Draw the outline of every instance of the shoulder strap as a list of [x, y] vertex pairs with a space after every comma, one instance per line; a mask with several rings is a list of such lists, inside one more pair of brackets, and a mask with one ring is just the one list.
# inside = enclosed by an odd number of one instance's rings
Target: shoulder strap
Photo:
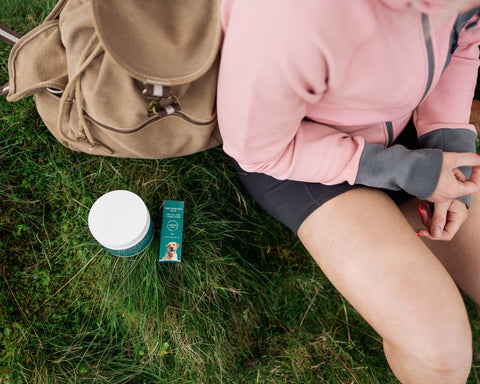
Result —
[[4, 41], [4, 42], [13, 46], [21, 37], [21, 35], [11, 30], [5, 26], [1, 24], [0, 25], [0, 40]]
[[[15, 45], [21, 38], [23, 36], [15, 32], [4, 25], [0, 23], [0, 40], [12, 46]], [[46, 21], [54, 19], [58, 17], [60, 13], [67, 4], [68, 0], [58, 0], [58, 2], [50, 13], [45, 20]], [[0, 97], [4, 96], [8, 94], [10, 89], [9, 82], [0, 87]]]
[[9, 83], [7, 83], [3, 85], [0, 90], [0, 97], [7, 95], [9, 93], [10, 87]]
[[[12, 46], [16, 44], [21, 37], [21, 35], [13, 31], [2, 24], [0, 24], [0, 40]], [[5, 95], [8, 94], [9, 90], [9, 83], [7, 83], [1, 87], [0, 92], [0, 97]]]

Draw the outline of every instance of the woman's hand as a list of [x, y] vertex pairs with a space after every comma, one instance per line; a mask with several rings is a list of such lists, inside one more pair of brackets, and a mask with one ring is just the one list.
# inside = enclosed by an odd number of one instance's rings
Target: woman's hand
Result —
[[[427, 200], [436, 203], [444, 203], [461, 196], [470, 195], [480, 191], [480, 157], [473, 153], [457, 153], [445, 152], [443, 155], [443, 162], [438, 184], [433, 194]], [[472, 166], [472, 175], [468, 181], [462, 172], [459, 168], [463, 166]]]
[[468, 217], [468, 212], [465, 204], [459, 200], [452, 200], [440, 203], [435, 203], [433, 212], [431, 212], [429, 205], [425, 203], [417, 207], [423, 223], [427, 228], [416, 231], [418, 235], [432, 240], [443, 240], [447, 241], [452, 239], [458, 230]]
[[[417, 231], [418, 235], [424, 237], [434, 240], [451, 240], [466, 219], [468, 215], [467, 209], [464, 203], [456, 199], [457, 197], [474, 194], [480, 191], [480, 156], [472, 153], [453, 153], [445, 152], [443, 155], [443, 162], [438, 184], [434, 192], [428, 199], [430, 201], [434, 203], [433, 213], [426, 203], [418, 207], [418, 210], [426, 229], [421, 229]], [[468, 181], [464, 174], [459, 168], [463, 166], [469, 166], [473, 167], [471, 176]]]

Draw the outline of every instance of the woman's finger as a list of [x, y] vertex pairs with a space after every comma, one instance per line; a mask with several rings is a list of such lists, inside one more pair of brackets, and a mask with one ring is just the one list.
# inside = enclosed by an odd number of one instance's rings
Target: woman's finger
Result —
[[454, 175], [458, 181], [462, 182], [466, 182], [467, 180], [466, 176], [464, 174], [460, 169], [456, 168], [453, 171]]
[[429, 207], [426, 202], [424, 202], [418, 206], [417, 209], [422, 222], [425, 226], [425, 227], [430, 228], [431, 222], [431, 213]]
[[[473, 153], [451, 153], [447, 152], [443, 154], [443, 163], [436, 190], [428, 199], [429, 200], [437, 203], [442, 202], [446, 202], [461, 196], [470, 195], [480, 191], [480, 157]], [[472, 166], [472, 173], [468, 181], [458, 167], [462, 166]]]
[[447, 216], [449, 208], [451, 204], [451, 200], [443, 203], [436, 203], [431, 222], [430, 231], [431, 235], [435, 238], [437, 238], [441, 236], [444, 230], [444, 228], [447, 222]]
[[[466, 207], [464, 203], [458, 200], [453, 200], [448, 204], [435, 204], [434, 218], [432, 215], [430, 228], [427, 224], [426, 226], [431, 230], [421, 229], [417, 231], [417, 235], [433, 240], [443, 240], [447, 241], [452, 239], [466, 219], [468, 215]], [[438, 233], [438, 229], [434, 229], [437, 227], [442, 227], [444, 214], [445, 216], [445, 222], [439, 236]], [[445, 214], [444, 210], [447, 205], [447, 211]], [[435, 216], [436, 212], [438, 216]], [[425, 212], [424, 215], [426, 217]]]
[[440, 240], [442, 236], [443, 232], [445, 226], [447, 221], [448, 209], [452, 201], [451, 200], [443, 203], [435, 203], [433, 213], [430, 210], [427, 205], [424, 206], [425, 212], [423, 209], [424, 216], [422, 217], [422, 221], [426, 227], [426, 228], [418, 230], [417, 233], [419, 236], [428, 238], [434, 240]]
[[443, 240], [451, 240], [457, 232], [463, 223], [464, 222], [458, 215], [456, 216], [448, 219], [443, 231], [442, 235], [438, 238], [436, 239]]
[[450, 169], [457, 168], [464, 166], [480, 166], [480, 159], [479, 155], [470, 152], [466, 153], [462, 153], [444, 152], [445, 163]]

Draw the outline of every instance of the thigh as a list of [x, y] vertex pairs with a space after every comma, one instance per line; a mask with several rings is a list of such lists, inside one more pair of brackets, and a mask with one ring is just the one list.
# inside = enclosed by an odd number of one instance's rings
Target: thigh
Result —
[[347, 192], [327, 202], [308, 217], [299, 228], [298, 235], [302, 242], [329, 279], [346, 298], [386, 341], [413, 351], [420, 350], [428, 344], [445, 342], [445, 337], [460, 340], [468, 339], [469, 330], [466, 312], [460, 293], [451, 277], [442, 265], [411, 227], [398, 207], [383, 192], [362, 188]]
[[[480, 306], [480, 284], [478, 280], [480, 275], [480, 254], [478, 250], [480, 249], [480, 194], [472, 195], [468, 218], [451, 241], [433, 241], [426, 239], [423, 241], [442, 263], [459, 287]], [[407, 219], [414, 230], [424, 227], [420, 219], [417, 209], [418, 205], [422, 203], [415, 199], [402, 205], [401, 209]]]

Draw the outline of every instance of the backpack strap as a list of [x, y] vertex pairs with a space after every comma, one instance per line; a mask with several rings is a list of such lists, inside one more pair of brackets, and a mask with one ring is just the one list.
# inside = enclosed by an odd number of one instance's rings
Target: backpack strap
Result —
[[[12, 46], [16, 44], [21, 37], [21, 35], [13, 31], [2, 24], [0, 24], [0, 40]], [[8, 94], [10, 87], [8, 82], [1, 87], [0, 92], [0, 97]]]
[[0, 90], [0, 97], [7, 95], [9, 93], [10, 87], [9, 83], [7, 83], [3, 85]]
[[4, 25], [0, 24], [0, 40], [4, 41], [4, 42], [13, 46], [21, 37], [21, 35], [11, 30]]

